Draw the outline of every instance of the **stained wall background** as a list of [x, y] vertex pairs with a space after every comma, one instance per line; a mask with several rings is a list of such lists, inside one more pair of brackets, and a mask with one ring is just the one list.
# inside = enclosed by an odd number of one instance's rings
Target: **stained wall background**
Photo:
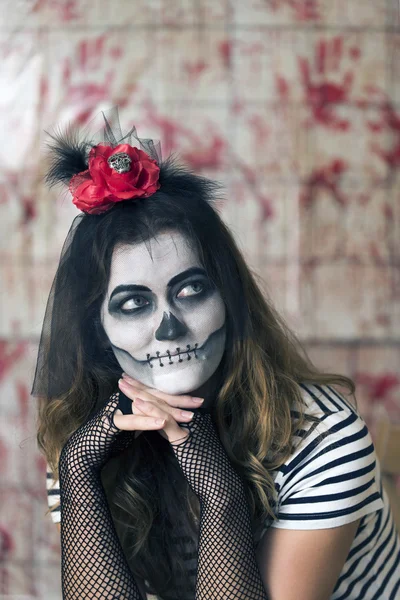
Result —
[[400, 418], [400, 77], [400, 23], [398, 0], [114, 0], [2, 0], [0, 7], [0, 253], [1, 284], [0, 309], [0, 598], [60, 599], [60, 548], [58, 531], [46, 513], [45, 462], [35, 443], [36, 402], [29, 395], [44, 308], [64, 237], [76, 212], [68, 195], [47, 191], [43, 186], [45, 130], [71, 122], [87, 125], [102, 109], [118, 104], [124, 130], [135, 124], [141, 137], [160, 138], [164, 157], [175, 150], [189, 166], [226, 184], [226, 193], [220, 209], [254, 270], [264, 278], [266, 290], [320, 367], [349, 375], [357, 382], [357, 401], [373, 436], [379, 406], [385, 406], [395, 420]]

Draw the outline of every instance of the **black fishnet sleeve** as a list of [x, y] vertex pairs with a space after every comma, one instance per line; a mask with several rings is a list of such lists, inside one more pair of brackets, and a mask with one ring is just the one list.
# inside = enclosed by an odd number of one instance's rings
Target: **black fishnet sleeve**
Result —
[[182, 423], [180, 427], [189, 429], [189, 436], [182, 442], [171, 444], [180, 466], [193, 492], [198, 496], [200, 505], [200, 518], [196, 591], [195, 600], [229, 600], [233, 599], [250, 600], [268, 600], [256, 560], [252, 531], [250, 510], [246, 499], [242, 480], [233, 467], [221, 443], [210, 414], [198, 411], [190, 423]]
[[61, 548], [62, 598], [67, 600], [111, 599], [116, 600], [143, 600], [138, 587], [130, 570], [117, 535], [100, 477], [101, 469], [109, 458], [118, 454], [134, 440], [134, 432], [120, 431], [112, 422], [112, 415], [118, 406], [118, 393], [111, 397], [106, 406], [74, 433], [63, 448], [59, 459], [59, 472], [61, 515]]

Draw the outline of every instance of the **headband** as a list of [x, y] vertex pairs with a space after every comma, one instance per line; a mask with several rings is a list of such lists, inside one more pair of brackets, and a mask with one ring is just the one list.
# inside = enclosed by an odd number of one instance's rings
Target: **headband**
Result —
[[54, 141], [48, 144], [51, 151], [50, 166], [45, 180], [50, 187], [60, 182], [67, 183], [76, 207], [83, 212], [90, 214], [100, 214], [109, 210], [118, 202], [148, 197], [155, 193], [160, 187], [160, 172], [161, 152], [159, 142], [155, 143], [150, 139], [138, 138], [135, 126], [123, 137], [119, 124], [118, 107], [114, 107], [107, 112], [101, 111], [104, 121], [102, 129], [89, 140], [85, 139], [81, 140], [77, 131], [70, 127], [64, 132], [53, 135], [47, 132]]

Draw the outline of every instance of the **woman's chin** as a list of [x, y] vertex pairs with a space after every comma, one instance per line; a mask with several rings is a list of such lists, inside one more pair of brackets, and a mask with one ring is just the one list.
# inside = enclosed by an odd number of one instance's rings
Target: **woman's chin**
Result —
[[165, 393], [173, 395], [191, 394], [192, 391], [197, 389], [205, 383], [211, 375], [199, 369], [183, 369], [178, 372], [165, 372], [152, 375], [153, 382], [151, 386]]

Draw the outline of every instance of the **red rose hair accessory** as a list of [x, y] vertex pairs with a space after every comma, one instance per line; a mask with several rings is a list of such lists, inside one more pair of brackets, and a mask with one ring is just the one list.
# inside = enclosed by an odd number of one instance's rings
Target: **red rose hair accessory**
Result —
[[115, 147], [99, 144], [91, 149], [89, 155], [89, 164], [88, 169], [73, 176], [69, 185], [69, 189], [73, 197], [73, 202], [80, 210], [92, 214], [99, 214], [110, 209], [114, 203], [129, 199], [147, 197], [155, 193], [160, 188], [159, 177], [160, 170], [156, 161], [143, 151], [127, 144], [120, 144]]
[[155, 193], [160, 187], [160, 171], [161, 155], [160, 144], [148, 139], [138, 138], [135, 126], [123, 137], [119, 124], [118, 107], [108, 110], [107, 117], [104, 112], [101, 113], [105, 123], [98, 133], [89, 140], [80, 140], [76, 131], [69, 128], [66, 132], [53, 135], [49, 134], [56, 143], [50, 145], [52, 163], [45, 180], [51, 186], [60, 182], [67, 183], [73, 198], [73, 203], [82, 211], [89, 214], [100, 214], [109, 210], [114, 204], [122, 201], [148, 197]]

